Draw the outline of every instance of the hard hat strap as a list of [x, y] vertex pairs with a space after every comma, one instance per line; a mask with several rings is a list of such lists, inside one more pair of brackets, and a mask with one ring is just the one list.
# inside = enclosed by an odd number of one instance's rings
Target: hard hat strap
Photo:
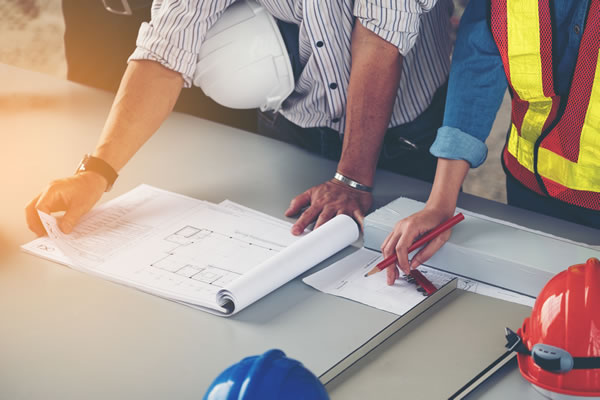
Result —
[[525, 354], [529, 355], [531, 354], [529, 350], [523, 342], [520, 336], [509, 328], [505, 328], [505, 336], [507, 341], [506, 348], [511, 351], [515, 351], [521, 354]]
[[574, 369], [599, 369], [600, 367], [600, 357], [574, 357]]
[[538, 343], [530, 350], [526, 346], [519, 335], [506, 327], [506, 336], [507, 342], [506, 347], [511, 351], [515, 351], [522, 355], [532, 356], [534, 363], [546, 371], [557, 373], [566, 373], [573, 369], [600, 369], [600, 357], [572, 357], [569, 352], [561, 348], [544, 344]]

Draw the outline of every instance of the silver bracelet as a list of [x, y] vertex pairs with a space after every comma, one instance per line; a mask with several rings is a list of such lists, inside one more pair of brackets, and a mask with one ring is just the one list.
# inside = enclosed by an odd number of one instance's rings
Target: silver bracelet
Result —
[[343, 175], [338, 172], [336, 172], [334, 176], [334, 179], [354, 189], [366, 192], [372, 192], [373, 188], [362, 184], [347, 177]]

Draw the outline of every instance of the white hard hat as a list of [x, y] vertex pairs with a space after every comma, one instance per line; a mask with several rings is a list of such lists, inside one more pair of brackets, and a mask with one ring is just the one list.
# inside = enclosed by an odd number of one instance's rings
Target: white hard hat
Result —
[[242, 109], [259, 108], [263, 111], [270, 110], [277, 111], [285, 99], [292, 93], [294, 86], [294, 78], [290, 58], [275, 19], [264, 8], [254, 1], [248, 0], [241, 0], [230, 6], [209, 31], [200, 49], [199, 59], [193, 79], [194, 85], [200, 87], [205, 94], [221, 105], [231, 108]]

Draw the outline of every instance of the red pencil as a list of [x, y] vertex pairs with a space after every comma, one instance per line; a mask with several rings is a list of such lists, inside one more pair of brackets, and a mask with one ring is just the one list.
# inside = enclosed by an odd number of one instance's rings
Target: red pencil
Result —
[[[409, 253], [417, 249], [460, 222], [465, 219], [463, 213], [458, 213], [458, 214], [437, 226], [424, 236], [422, 237], [411, 245], [407, 253]], [[391, 255], [379, 263], [364, 276], [369, 276], [383, 270], [389, 266], [397, 263], [396, 253]]]

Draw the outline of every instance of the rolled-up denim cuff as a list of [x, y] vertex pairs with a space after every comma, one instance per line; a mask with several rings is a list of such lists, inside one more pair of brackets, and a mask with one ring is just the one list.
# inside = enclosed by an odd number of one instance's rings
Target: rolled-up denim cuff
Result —
[[480, 166], [486, 159], [488, 150], [485, 143], [471, 135], [462, 131], [459, 129], [447, 126], [444, 126], [438, 129], [436, 139], [430, 148], [430, 153], [439, 158], [467, 160], [472, 168]]

